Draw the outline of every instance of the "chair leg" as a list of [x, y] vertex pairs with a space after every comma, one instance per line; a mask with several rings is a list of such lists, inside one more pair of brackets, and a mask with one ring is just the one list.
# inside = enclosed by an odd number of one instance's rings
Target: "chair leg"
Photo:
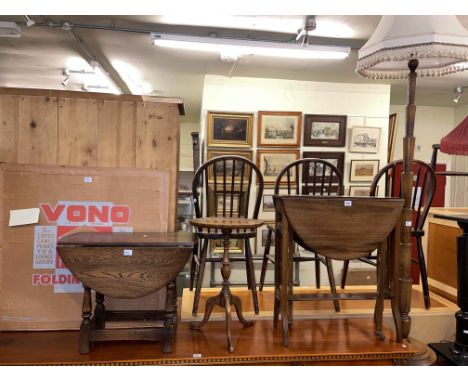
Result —
[[341, 288], [344, 289], [346, 284], [347, 278], [347, 276], [349, 264], [350, 261], [349, 260], [345, 260], [343, 266], [342, 271]]
[[194, 246], [193, 251], [191, 264], [190, 275], [190, 281], [189, 290], [192, 291], [194, 286], [196, 277], [197, 269], [197, 261], [198, 255], [199, 245], [197, 242]]
[[315, 264], [315, 274], [316, 288], [319, 289], [320, 289], [321, 285], [321, 275], [320, 268], [321, 262], [317, 254], [314, 262]]
[[192, 313], [193, 317], [197, 315], [200, 297], [202, 285], [205, 266], [206, 263], [207, 251], [209, 239], [204, 239], [203, 244], [200, 259], [199, 257], [200, 263], [198, 269], [198, 273], [196, 281], [196, 287], [193, 305]]
[[246, 265], [247, 271], [248, 281], [250, 285], [254, 307], [255, 314], [259, 314], [259, 307], [257, 295], [254, 268], [253, 259], [249, 239], [245, 239], [246, 257]]
[[376, 303], [374, 311], [374, 315], [375, 333], [378, 339], [383, 340], [385, 339], [382, 329], [383, 314], [384, 306], [384, 295], [386, 286], [385, 283], [386, 282], [385, 277], [387, 266], [387, 252], [386, 248], [382, 245], [379, 250], [379, 253], [377, 257], [377, 296]]
[[421, 277], [423, 292], [424, 299], [425, 309], [430, 309], [430, 300], [428, 283], [426, 267], [422, 245], [421, 237], [417, 237], [416, 240], [417, 243], [418, 257], [419, 266]]
[[[336, 296], [337, 296], [337, 294], [334, 276], [333, 272], [333, 268], [332, 264], [331, 259], [327, 258], [325, 258], [326, 265], [329, 281], [331, 293]], [[340, 308], [339, 301], [337, 300], [333, 300], [333, 304], [336, 312], [340, 312]]]
[[252, 275], [252, 269], [253, 271], [254, 273], [253, 258], [252, 261], [248, 261], [247, 248], [247, 242], [249, 242], [249, 239], [245, 239], [244, 241], [245, 253], [246, 259], [245, 263], [246, 267], [246, 272], [247, 284], [248, 290], [252, 291], [252, 279], [251, 275]]
[[295, 263], [294, 261], [294, 280], [293, 285], [298, 286], [300, 285], [300, 261], [296, 261]]
[[260, 278], [259, 291], [263, 291], [263, 288], [265, 280], [266, 273], [268, 262], [268, 256], [270, 252], [272, 233], [269, 229], [267, 236], [262, 264], [261, 273]]

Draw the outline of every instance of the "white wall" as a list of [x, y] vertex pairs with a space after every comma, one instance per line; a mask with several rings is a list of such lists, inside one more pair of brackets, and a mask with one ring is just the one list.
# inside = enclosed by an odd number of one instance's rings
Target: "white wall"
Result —
[[[453, 206], [462, 207], [468, 206], [468, 177], [453, 177], [452, 180], [453, 193], [452, 198], [452, 202]], [[453, 171], [461, 171], [468, 172], [468, 156], [453, 156]], [[459, 123], [463, 121], [468, 114], [468, 105], [461, 105], [456, 107], [454, 113], [454, 127], [456, 127]]]
[[[414, 132], [415, 140], [415, 147], [414, 158], [427, 162], [431, 162], [432, 150], [432, 145], [436, 143], [440, 143], [441, 138], [448, 134], [454, 127], [454, 108], [446, 107], [418, 106], [417, 104]], [[406, 105], [390, 105], [390, 113], [397, 113], [397, 127], [396, 145], [394, 153], [394, 160], [403, 158], [402, 140], [405, 133], [406, 114]], [[448, 171], [452, 169], [452, 157], [439, 151], [437, 159], [438, 163], [445, 163]], [[453, 179], [447, 178], [445, 194], [445, 206], [451, 206], [451, 192]]]
[[[348, 191], [349, 168], [351, 159], [380, 159], [380, 166], [386, 164], [390, 91], [389, 85], [328, 83], [257, 78], [224, 77], [207, 75], [205, 79], [203, 94], [201, 119], [201, 139], [204, 139], [206, 122], [205, 120], [207, 111], [217, 111], [250, 112], [254, 113], [254, 157], [255, 159], [257, 111], [261, 110], [266, 111], [300, 111], [304, 114], [322, 114], [347, 115], [347, 139], [345, 148], [306, 147], [300, 151], [345, 151], [345, 167], [344, 176], [346, 191]], [[378, 154], [349, 153], [348, 149], [352, 126], [373, 126], [381, 128], [380, 148]], [[313, 285], [314, 281], [312, 263], [306, 263], [301, 266], [301, 285]], [[231, 280], [245, 280], [245, 272], [242, 268], [233, 270]], [[335, 262], [335, 273], [337, 282], [340, 281], [341, 262]], [[322, 283], [327, 284], [326, 273], [322, 266]], [[205, 272], [204, 286], [208, 284], [209, 272]], [[216, 275], [217, 281], [221, 279], [218, 269]], [[272, 279], [271, 272], [267, 277], [267, 281]], [[274, 219], [272, 215], [264, 218]], [[258, 279], [259, 273], [259, 267], [256, 274]]]
[[200, 132], [200, 123], [180, 123], [180, 158], [179, 167], [180, 171], [193, 171], [193, 149], [191, 133], [194, 132]]

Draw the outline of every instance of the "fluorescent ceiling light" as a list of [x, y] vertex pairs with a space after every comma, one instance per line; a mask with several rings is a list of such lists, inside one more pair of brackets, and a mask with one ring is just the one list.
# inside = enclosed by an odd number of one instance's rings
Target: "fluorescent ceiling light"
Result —
[[271, 57], [279, 57], [303, 59], [344, 59], [348, 57], [350, 52], [350, 47], [341, 47], [317, 45], [306, 45], [302, 46], [291, 43], [282, 43], [261, 41], [204, 37], [176, 35], [177, 34], [160, 34], [152, 33], [151, 36], [154, 45], [162, 47], [219, 53], [223, 56], [236, 57], [240, 57], [246, 55], [255, 55]]
[[10, 37], [17, 38], [21, 37], [21, 31], [19, 27], [15, 22], [5, 21], [0, 21], [0, 37]]

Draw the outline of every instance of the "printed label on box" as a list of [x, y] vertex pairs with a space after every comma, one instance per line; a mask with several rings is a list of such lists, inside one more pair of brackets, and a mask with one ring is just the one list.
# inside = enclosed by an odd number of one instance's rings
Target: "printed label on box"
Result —
[[133, 232], [133, 227], [125, 225], [130, 223], [131, 212], [128, 205], [115, 205], [111, 202], [77, 201], [59, 201], [53, 206], [47, 203], [41, 203], [40, 207], [46, 219], [51, 225], [36, 226], [34, 232], [33, 269], [49, 270], [42, 273], [32, 273], [32, 286], [53, 286], [54, 293], [83, 293], [83, 288], [79, 280], [74, 277], [61, 260], [56, 250], [57, 243], [63, 235], [75, 232], [85, 231], [108, 232]]
[[57, 234], [57, 226], [34, 226], [34, 246], [33, 269], [54, 269], [55, 267], [56, 252]]

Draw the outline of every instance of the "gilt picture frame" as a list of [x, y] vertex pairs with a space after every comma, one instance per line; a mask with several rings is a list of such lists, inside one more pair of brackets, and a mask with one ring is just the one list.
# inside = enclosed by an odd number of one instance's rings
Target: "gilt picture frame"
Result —
[[350, 167], [350, 171], [349, 182], [372, 182], [379, 169], [379, 162], [381, 162], [378, 159], [374, 160], [351, 160]]
[[302, 126], [302, 112], [261, 111], [258, 112], [258, 113], [257, 146], [262, 147], [299, 147], [300, 145]]
[[[262, 174], [266, 185], [273, 185], [275, 182], [277, 177], [283, 168], [290, 163], [298, 159], [299, 159], [299, 150], [257, 150], [257, 165], [260, 170]], [[291, 183], [295, 183], [295, 179], [294, 168], [291, 172]]]
[[[253, 155], [252, 151], [248, 150], [242, 151], [229, 150], [225, 150], [207, 149], [207, 161], [214, 158], [221, 156], [230, 155], [234, 155], [243, 157], [252, 161], [253, 159]], [[234, 180], [236, 182], [240, 182], [241, 176], [240, 172], [241, 168], [240, 167], [235, 171]], [[208, 181], [213, 183], [214, 179], [214, 175], [211, 167], [208, 170]], [[226, 161], [227, 167], [226, 172], [230, 177], [233, 171], [229, 167], [230, 163], [232, 167], [232, 161]], [[222, 176], [222, 170], [223, 169], [219, 168], [219, 173], [217, 173], [217, 176]], [[244, 175], [248, 172], [246, 168]]]
[[232, 147], [247, 148], [252, 146], [253, 128], [253, 113], [218, 112], [210, 111], [207, 114], [207, 141], [208, 147]]

